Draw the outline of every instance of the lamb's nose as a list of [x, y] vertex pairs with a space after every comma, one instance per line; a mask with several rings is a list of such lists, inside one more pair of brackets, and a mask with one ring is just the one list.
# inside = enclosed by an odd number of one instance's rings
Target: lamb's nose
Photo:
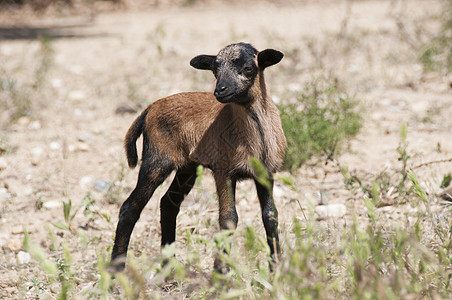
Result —
[[217, 85], [217, 86], [214, 92], [214, 96], [217, 97], [222, 96], [226, 93], [227, 87], [224, 85]]

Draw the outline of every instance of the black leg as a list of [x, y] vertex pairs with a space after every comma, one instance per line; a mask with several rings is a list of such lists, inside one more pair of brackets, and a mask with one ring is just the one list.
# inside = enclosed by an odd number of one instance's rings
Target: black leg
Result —
[[111, 265], [116, 271], [120, 271], [124, 269], [130, 237], [134, 227], [139, 218], [142, 211], [148, 202], [155, 190], [172, 171], [172, 167], [168, 166], [165, 167], [161, 166], [154, 168], [149, 167], [149, 164], [143, 163], [139, 173], [137, 185], [128, 198], [122, 205], [120, 210], [114, 245], [111, 257]]
[[160, 203], [161, 217], [161, 243], [162, 247], [172, 243], [175, 241], [176, 224], [176, 219], [179, 212], [180, 206], [185, 197], [191, 191], [196, 179], [196, 165], [191, 165], [182, 169], [178, 170], [172, 183], [168, 190], [162, 198]]
[[273, 185], [273, 181], [271, 178], [271, 188], [270, 190], [255, 180], [256, 187], [258, 196], [260, 202], [262, 213], [262, 217], [267, 237], [267, 241], [269, 246], [272, 260], [277, 263], [280, 250], [278, 232], [278, 213], [275, 205], [273, 200], [272, 191]]

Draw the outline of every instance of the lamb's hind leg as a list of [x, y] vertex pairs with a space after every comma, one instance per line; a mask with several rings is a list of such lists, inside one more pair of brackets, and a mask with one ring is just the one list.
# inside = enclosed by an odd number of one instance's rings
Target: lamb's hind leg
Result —
[[172, 183], [168, 190], [162, 198], [160, 203], [161, 217], [161, 243], [162, 247], [172, 243], [175, 241], [176, 224], [176, 219], [179, 212], [180, 206], [186, 195], [191, 191], [196, 179], [196, 165], [194, 164], [185, 167], [178, 170]]
[[165, 179], [171, 172], [173, 168], [171, 164], [155, 166], [149, 163], [143, 162], [139, 173], [137, 185], [128, 198], [121, 206], [116, 232], [115, 240], [111, 257], [111, 265], [116, 271], [120, 271], [124, 269], [130, 237], [134, 227], [139, 218], [141, 213], [156, 189]]

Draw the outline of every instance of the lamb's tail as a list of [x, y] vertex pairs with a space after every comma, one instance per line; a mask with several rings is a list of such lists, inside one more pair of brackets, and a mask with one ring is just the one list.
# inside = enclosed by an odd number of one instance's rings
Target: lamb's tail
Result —
[[147, 113], [147, 110], [144, 110], [139, 117], [137, 117], [130, 127], [125, 137], [124, 145], [125, 147], [128, 164], [130, 168], [134, 168], [137, 165], [138, 159], [136, 143], [137, 140], [143, 132]]

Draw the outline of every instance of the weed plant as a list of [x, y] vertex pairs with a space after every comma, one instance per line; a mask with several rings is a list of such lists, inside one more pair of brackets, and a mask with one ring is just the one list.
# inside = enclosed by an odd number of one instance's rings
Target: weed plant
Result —
[[[41, 266], [43, 273], [31, 279], [27, 286], [36, 286], [36, 293], [46, 294], [59, 299], [152, 299], [170, 298], [215, 299], [385, 299], [418, 298], [446, 299], [452, 297], [450, 266], [452, 259], [452, 231], [450, 215], [436, 216], [432, 213], [419, 213], [413, 223], [408, 222], [390, 225], [380, 221], [380, 217], [372, 200], [366, 197], [367, 217], [363, 220], [355, 216], [350, 224], [341, 228], [336, 227], [327, 229], [311, 215], [302, 220], [295, 218], [283, 231], [283, 252], [272, 272], [268, 270], [269, 250], [264, 237], [256, 233], [252, 227], [246, 227], [242, 233], [221, 232], [212, 240], [206, 240], [197, 233], [187, 229], [184, 249], [175, 257], [175, 244], [163, 249], [160, 255], [151, 258], [144, 255], [139, 258], [130, 257], [126, 271], [114, 274], [109, 271], [107, 253], [99, 251], [97, 265], [89, 264], [81, 267], [76, 263], [66, 242], [61, 243], [51, 256], [45, 249], [33, 244], [29, 235], [25, 234], [24, 247]], [[204, 264], [205, 254], [200, 250], [207, 247], [209, 253], [217, 253], [230, 270], [227, 274], [218, 274]], [[427, 206], [429, 199], [412, 172], [408, 171], [408, 176], [423, 205]], [[225, 245], [229, 245], [232, 241], [235, 246], [228, 255], [219, 250]], [[71, 234], [70, 239], [82, 239], [80, 232]], [[85, 282], [83, 289], [79, 286], [81, 282]], [[97, 274], [94, 278], [88, 274]]]
[[305, 89], [296, 96], [296, 103], [283, 105], [279, 106], [282, 124], [288, 144], [288, 146], [283, 164], [283, 168], [290, 171], [294, 171], [313, 157], [320, 157], [325, 156], [330, 160], [343, 149], [348, 140], [355, 136], [359, 131], [362, 125], [362, 113], [358, 106], [358, 101], [344, 92], [333, 80], [325, 77], [320, 77], [306, 84]]
[[433, 71], [448, 72], [452, 71], [452, 1], [446, 1], [445, 8], [442, 17], [442, 27], [439, 33], [433, 36], [429, 42], [424, 44], [421, 48], [421, 54], [419, 58], [420, 61], [423, 65], [425, 71]]
[[4, 69], [0, 67], [0, 97], [2, 100], [0, 103], [0, 111], [6, 112], [5, 116], [1, 114], [0, 115], [7, 122], [0, 122], [0, 126], [3, 126], [10, 122], [24, 116], [30, 116], [33, 112], [33, 106], [43, 101], [38, 100], [42, 97], [42, 87], [46, 84], [49, 71], [53, 63], [54, 52], [51, 38], [42, 37], [39, 41], [40, 46], [36, 54], [37, 56], [37, 65], [33, 75], [28, 77], [32, 77], [33, 82], [25, 82], [18, 80], [15, 72], [25, 67], [21, 66], [17, 66], [13, 72]]

